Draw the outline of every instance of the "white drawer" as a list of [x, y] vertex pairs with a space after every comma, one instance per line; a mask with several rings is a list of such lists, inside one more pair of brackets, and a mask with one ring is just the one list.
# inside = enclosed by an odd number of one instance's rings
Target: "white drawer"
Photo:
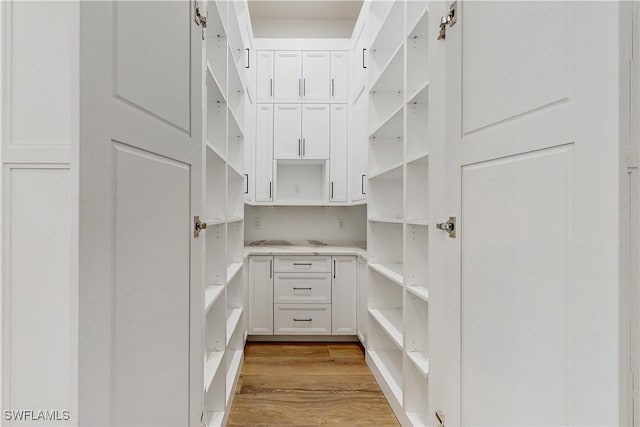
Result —
[[331, 272], [331, 256], [275, 256], [275, 272]]
[[274, 283], [274, 303], [288, 303], [307, 304], [311, 303], [318, 304], [331, 304], [331, 273], [276, 273]]
[[274, 335], [331, 335], [331, 304], [309, 304], [305, 305], [293, 304], [274, 304]]

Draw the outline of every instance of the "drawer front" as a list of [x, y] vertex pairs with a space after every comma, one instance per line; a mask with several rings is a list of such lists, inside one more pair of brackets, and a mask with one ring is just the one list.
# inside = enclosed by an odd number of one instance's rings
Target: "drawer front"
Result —
[[287, 304], [274, 304], [274, 335], [331, 335], [331, 304], [315, 304], [311, 305]]
[[331, 304], [331, 273], [276, 273], [274, 283], [274, 303], [283, 303], [306, 304], [312, 303], [317, 304]]
[[275, 272], [331, 272], [331, 257], [327, 256], [275, 256]]

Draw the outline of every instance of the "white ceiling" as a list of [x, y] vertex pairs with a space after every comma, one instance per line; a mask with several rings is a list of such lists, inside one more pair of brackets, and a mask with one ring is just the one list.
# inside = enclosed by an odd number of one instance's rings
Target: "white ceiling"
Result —
[[[345, 35], [350, 37], [350, 31], [346, 31], [346, 28], [353, 29], [362, 5], [362, 0], [248, 0], [249, 10], [253, 25], [254, 37], [275, 37], [277, 32], [287, 37], [310, 37], [310, 28], [305, 28], [305, 21], [320, 30], [322, 26], [326, 29], [331, 27], [340, 28], [339, 33], [349, 33]], [[290, 28], [280, 28], [286, 26]], [[322, 31], [318, 31], [319, 36]]]

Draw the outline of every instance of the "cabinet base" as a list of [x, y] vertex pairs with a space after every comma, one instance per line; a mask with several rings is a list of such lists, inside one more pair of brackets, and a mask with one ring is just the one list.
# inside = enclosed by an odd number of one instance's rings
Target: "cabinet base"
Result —
[[326, 335], [321, 336], [305, 335], [304, 336], [298, 335], [271, 335], [267, 336], [253, 335], [249, 335], [247, 340], [251, 342], [284, 342], [282, 341], [291, 342], [359, 342], [358, 336], [352, 335], [338, 336]]

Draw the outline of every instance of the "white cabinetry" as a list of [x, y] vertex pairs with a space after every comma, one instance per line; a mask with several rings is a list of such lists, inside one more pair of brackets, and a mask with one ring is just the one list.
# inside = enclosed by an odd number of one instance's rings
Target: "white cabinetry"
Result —
[[303, 57], [302, 96], [304, 100], [317, 101], [328, 100], [331, 95], [330, 72], [331, 74], [331, 53], [328, 51], [305, 51], [302, 53]]
[[329, 104], [302, 104], [302, 158], [307, 159], [329, 159], [330, 111]]
[[348, 117], [347, 104], [333, 104], [331, 106], [330, 165], [330, 182], [329, 199], [333, 202], [347, 202], [347, 170], [348, 148]]
[[356, 99], [353, 106], [353, 117], [351, 129], [352, 131], [352, 153], [350, 157], [352, 166], [350, 175], [351, 177], [351, 201], [361, 201], [366, 199], [367, 188], [368, 160], [368, 95], [363, 88]]
[[256, 66], [257, 70], [256, 75], [256, 97], [258, 102], [266, 102], [273, 101], [274, 97], [274, 51], [257, 51], [256, 56]]
[[[299, 159], [302, 155], [302, 106], [299, 104], [275, 104], [274, 109], [273, 133], [274, 159]], [[269, 161], [272, 159], [258, 158], [263, 162]]]
[[249, 259], [249, 287], [248, 291], [249, 297], [249, 322], [248, 333], [252, 335], [273, 335], [273, 313], [272, 306], [274, 298], [273, 289], [273, 256], [254, 256]]
[[289, 101], [298, 101], [301, 99], [302, 83], [302, 53], [298, 51], [276, 51], [274, 54], [274, 66], [273, 89], [274, 99], [276, 102]]
[[357, 335], [357, 265], [356, 256], [350, 255], [341, 256], [301, 255], [292, 256], [250, 256], [249, 261], [249, 335]]
[[332, 335], [356, 335], [357, 331], [356, 317], [357, 310], [356, 291], [357, 271], [356, 256], [333, 256], [332, 261], [333, 265], [332, 286]]
[[332, 51], [331, 54], [331, 99], [335, 101], [342, 101], [346, 102], [348, 97], [348, 52], [344, 51]]
[[257, 104], [256, 119], [255, 175], [255, 200], [259, 202], [265, 202], [272, 201], [273, 189], [273, 162], [274, 130], [273, 126], [274, 122], [274, 106], [271, 104]]

